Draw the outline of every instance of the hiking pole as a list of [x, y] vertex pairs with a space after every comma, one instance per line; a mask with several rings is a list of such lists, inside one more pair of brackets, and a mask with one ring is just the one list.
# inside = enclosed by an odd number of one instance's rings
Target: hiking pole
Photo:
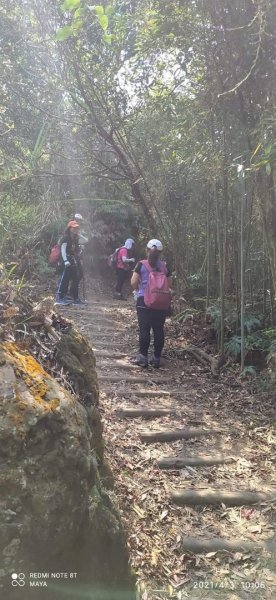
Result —
[[83, 291], [83, 300], [87, 299], [85, 297], [86, 293], [85, 286], [85, 281], [84, 270], [83, 272], [83, 279], [82, 277], [83, 285], [82, 283]]

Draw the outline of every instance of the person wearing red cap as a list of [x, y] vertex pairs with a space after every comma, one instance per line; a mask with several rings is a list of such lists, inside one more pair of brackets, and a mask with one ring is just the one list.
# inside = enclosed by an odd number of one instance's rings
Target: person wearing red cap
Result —
[[[78, 232], [79, 234], [79, 225], [77, 221], [73, 220], [68, 222], [68, 224], [63, 237], [60, 242], [61, 248], [61, 260], [62, 272], [59, 283], [56, 300], [55, 304], [59, 305], [78, 304], [86, 304], [86, 302], [79, 299], [78, 295], [79, 279], [80, 281], [79, 272], [80, 259], [79, 256], [80, 252]], [[66, 296], [68, 292], [69, 285], [70, 283], [70, 295], [72, 299], [67, 299]]]

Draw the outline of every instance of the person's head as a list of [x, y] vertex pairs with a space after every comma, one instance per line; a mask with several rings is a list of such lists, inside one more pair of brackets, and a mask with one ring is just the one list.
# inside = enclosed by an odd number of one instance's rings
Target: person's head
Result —
[[147, 258], [151, 267], [154, 268], [156, 265], [158, 260], [159, 260], [161, 253], [163, 249], [163, 245], [162, 245], [161, 241], [160, 241], [156, 239], [152, 239], [148, 242], [147, 247]]
[[69, 222], [65, 233], [70, 235], [72, 238], [78, 235], [79, 231], [79, 225], [77, 221], [73, 220], [69, 221]]
[[128, 250], [132, 249], [132, 248], [134, 244], [134, 240], [132, 238], [128, 238], [125, 242], [124, 247]]
[[74, 219], [77, 223], [82, 224], [84, 220], [83, 216], [79, 213], [77, 213], [74, 215]]

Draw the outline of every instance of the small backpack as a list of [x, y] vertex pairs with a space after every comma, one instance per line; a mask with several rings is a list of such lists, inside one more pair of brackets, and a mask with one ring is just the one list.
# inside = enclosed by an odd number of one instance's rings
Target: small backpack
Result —
[[108, 266], [114, 269], [117, 267], [118, 257], [118, 253], [121, 248], [118, 248], [108, 257], [107, 262]]
[[57, 265], [61, 255], [61, 251], [60, 246], [61, 245], [57, 244], [52, 247], [48, 260], [49, 264], [53, 266]]
[[170, 306], [171, 302], [171, 295], [166, 274], [166, 265], [162, 261], [160, 265], [161, 271], [154, 271], [147, 260], [142, 260], [141, 262], [147, 270], [149, 274], [147, 283], [144, 294], [144, 301], [146, 306], [152, 309], [164, 310], [168, 310]]

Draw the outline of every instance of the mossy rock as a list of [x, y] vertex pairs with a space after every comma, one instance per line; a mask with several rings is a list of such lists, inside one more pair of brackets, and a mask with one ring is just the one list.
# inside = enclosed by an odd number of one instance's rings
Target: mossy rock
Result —
[[102, 425], [100, 413], [96, 406], [86, 407], [88, 423], [92, 433], [92, 437], [90, 441], [91, 449], [95, 452], [99, 465], [101, 465], [103, 461], [104, 447], [104, 443], [102, 435], [103, 433], [103, 425]]
[[[30, 600], [30, 591], [26, 585], [24, 589], [11, 590], [11, 573], [17, 568], [22, 572], [78, 572], [78, 577], [75, 583], [74, 597], [88, 597], [94, 600], [135, 600], [135, 583], [131, 573], [125, 537], [117, 507], [114, 493], [105, 491], [106, 482], [102, 472], [108, 469], [103, 458], [102, 428], [99, 411], [96, 406], [83, 407], [70, 392], [62, 388], [56, 380], [46, 373], [33, 357], [14, 343], [3, 342], [0, 347], [4, 362], [0, 368], [0, 461], [2, 466], [0, 474], [0, 551], [2, 559], [0, 574], [0, 596], [7, 599]], [[66, 582], [60, 581], [43, 596], [51, 600], [59, 600], [63, 596], [72, 595], [72, 586], [65, 590]], [[89, 376], [95, 374], [90, 348], [80, 340], [89, 358]], [[78, 348], [78, 341], [74, 344], [74, 333], [72, 347]], [[72, 354], [68, 351], [68, 361]]]
[[100, 479], [102, 484], [105, 489], [109, 490], [113, 490], [114, 488], [114, 477], [111, 468], [109, 464], [106, 460], [104, 457], [102, 462], [98, 467]]
[[96, 368], [96, 360], [93, 352], [85, 337], [75, 330], [70, 330], [70, 332], [62, 335], [61, 339], [57, 345], [56, 350], [56, 358], [59, 364], [64, 367], [73, 381], [82, 403], [87, 406], [98, 406], [99, 400], [99, 389]]

